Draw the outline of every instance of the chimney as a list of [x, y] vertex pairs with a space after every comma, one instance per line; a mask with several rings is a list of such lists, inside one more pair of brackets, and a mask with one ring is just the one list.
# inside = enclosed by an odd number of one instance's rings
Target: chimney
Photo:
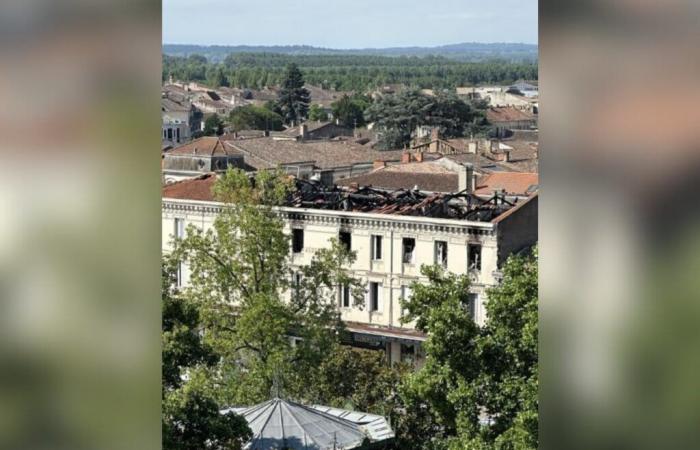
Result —
[[373, 163], [373, 169], [376, 170], [386, 167], [386, 163], [384, 161], [380, 160], [375, 160]]
[[437, 153], [439, 150], [439, 140], [435, 139], [436, 140], [432, 140], [429, 145], [429, 152], [432, 153]]
[[300, 127], [299, 132], [299, 136], [300, 136], [302, 140], [306, 139], [308, 135], [308, 128], [307, 124], [301, 124]]
[[411, 161], [411, 157], [410, 153], [406, 152], [403, 152], [401, 156], [401, 163], [403, 164], [412, 162]]
[[423, 152], [421, 151], [418, 152], [414, 154], [415, 160], [417, 162], [423, 162], [424, 156]]
[[436, 127], [431, 129], [431, 140], [435, 140], [440, 139], [439, 130], [440, 129]]
[[468, 145], [468, 153], [472, 154], [476, 154], [477, 152], [477, 143], [475, 142], [469, 142]]
[[458, 174], [458, 191], [461, 192], [466, 190], [469, 193], [473, 193], [475, 190], [475, 179], [473, 165], [470, 163], [465, 163], [460, 166]]

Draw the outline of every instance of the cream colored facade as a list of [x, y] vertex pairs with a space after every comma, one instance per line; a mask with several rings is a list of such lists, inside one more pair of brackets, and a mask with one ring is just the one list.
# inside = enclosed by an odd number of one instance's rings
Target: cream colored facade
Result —
[[[496, 223], [342, 211], [292, 208], [279, 208], [280, 213], [285, 217], [285, 231], [292, 235], [295, 228], [303, 233], [303, 246], [298, 253], [292, 253], [292, 263], [300, 266], [309, 262], [318, 249], [330, 247], [330, 238], [338, 238], [341, 232], [350, 233], [351, 247], [357, 257], [351, 269], [355, 277], [362, 280], [368, 290], [363, 308], [344, 305], [342, 288], [338, 290], [336, 299], [343, 320], [347, 322], [355, 344], [385, 350], [391, 362], [411, 358], [418, 366], [422, 363], [420, 344], [426, 338], [412, 329], [412, 324], [401, 324], [402, 310], [400, 299], [405, 295], [410, 295], [410, 283], [425, 281], [420, 272], [420, 266], [444, 262], [447, 270], [459, 274], [469, 273], [472, 283], [473, 315], [476, 322], [482, 324], [487, 319], [484, 308], [485, 290], [498, 282], [498, 244]], [[174, 234], [191, 224], [203, 229], [211, 227], [220, 207], [218, 203], [176, 199], [162, 199], [162, 248], [167, 252]], [[468, 269], [470, 262], [470, 250], [474, 259], [480, 251], [480, 268]], [[410, 260], [404, 248], [409, 249], [413, 239], [415, 244]], [[183, 268], [182, 283], [187, 284], [187, 269]], [[378, 236], [381, 241], [381, 251], [377, 250]]]

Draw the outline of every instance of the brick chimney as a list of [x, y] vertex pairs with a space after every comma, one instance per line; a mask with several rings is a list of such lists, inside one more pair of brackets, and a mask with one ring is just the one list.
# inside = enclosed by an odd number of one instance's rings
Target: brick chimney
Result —
[[510, 151], [508, 150], [501, 150], [497, 152], [493, 152], [493, 156], [496, 161], [503, 162], [509, 162], [510, 160]]
[[475, 190], [475, 178], [473, 166], [471, 163], [465, 163], [460, 166], [458, 174], [458, 191], [461, 192], [466, 190], [469, 193], [473, 193]]
[[373, 163], [373, 169], [376, 170], [386, 167], [386, 165], [385, 161], [379, 160], [375, 160]]
[[403, 164], [412, 162], [411, 161], [411, 154], [407, 152], [403, 152], [401, 156], [401, 163]]
[[414, 154], [414, 160], [417, 162], [423, 162], [424, 158], [424, 153], [421, 151], [420, 151]]

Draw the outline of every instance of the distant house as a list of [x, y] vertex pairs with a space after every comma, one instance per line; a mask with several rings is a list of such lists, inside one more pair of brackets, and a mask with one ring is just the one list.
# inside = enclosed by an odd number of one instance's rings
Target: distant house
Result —
[[285, 131], [284, 134], [289, 137], [301, 140], [314, 140], [331, 139], [342, 136], [347, 137], [353, 137], [353, 129], [331, 122], [306, 122], [297, 127], [293, 127]]
[[193, 106], [183, 97], [169, 96], [167, 92], [164, 92], [161, 99], [162, 131], [161, 137], [162, 145], [170, 145], [175, 146], [188, 141], [191, 136], [193, 124]]
[[316, 176], [324, 185], [332, 185], [340, 179], [372, 171], [375, 161], [384, 161], [388, 163], [399, 163], [403, 151], [379, 151], [348, 140], [339, 141], [327, 140], [306, 140], [286, 139], [272, 136], [268, 137], [229, 140], [225, 142], [230, 148], [243, 155], [246, 170], [252, 171], [279, 168], [302, 179], [309, 179]]
[[199, 109], [202, 113], [209, 114], [213, 114], [215, 113], [222, 116], [228, 115], [232, 110], [234, 105], [229, 101], [225, 101], [215, 91], [207, 90], [197, 94], [192, 102], [195, 107]]
[[537, 124], [537, 118], [533, 113], [525, 109], [521, 109], [513, 107], [492, 107], [487, 110], [486, 116], [488, 121], [494, 127], [496, 137], [506, 137], [506, 130], [527, 130], [536, 128]]
[[538, 86], [522, 81], [521, 81], [513, 85], [508, 88], [508, 91], [516, 93], [528, 98], [537, 97], [539, 94]]
[[230, 167], [244, 168], [244, 159], [242, 154], [231, 147], [217, 137], [202, 137], [186, 144], [166, 151], [163, 156], [162, 168], [166, 183], [194, 177], [206, 173], [216, 172], [220, 173], [224, 172]]

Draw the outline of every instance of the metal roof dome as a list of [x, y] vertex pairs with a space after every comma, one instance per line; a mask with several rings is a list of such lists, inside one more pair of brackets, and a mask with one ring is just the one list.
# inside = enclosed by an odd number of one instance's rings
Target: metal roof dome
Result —
[[360, 449], [363, 445], [393, 438], [394, 434], [383, 417], [322, 406], [307, 406], [276, 398], [255, 406], [247, 408], [232, 408], [221, 412], [234, 412], [244, 417], [253, 433], [253, 439], [243, 447], [247, 450], [270, 450], [274, 449], [305, 450]]

